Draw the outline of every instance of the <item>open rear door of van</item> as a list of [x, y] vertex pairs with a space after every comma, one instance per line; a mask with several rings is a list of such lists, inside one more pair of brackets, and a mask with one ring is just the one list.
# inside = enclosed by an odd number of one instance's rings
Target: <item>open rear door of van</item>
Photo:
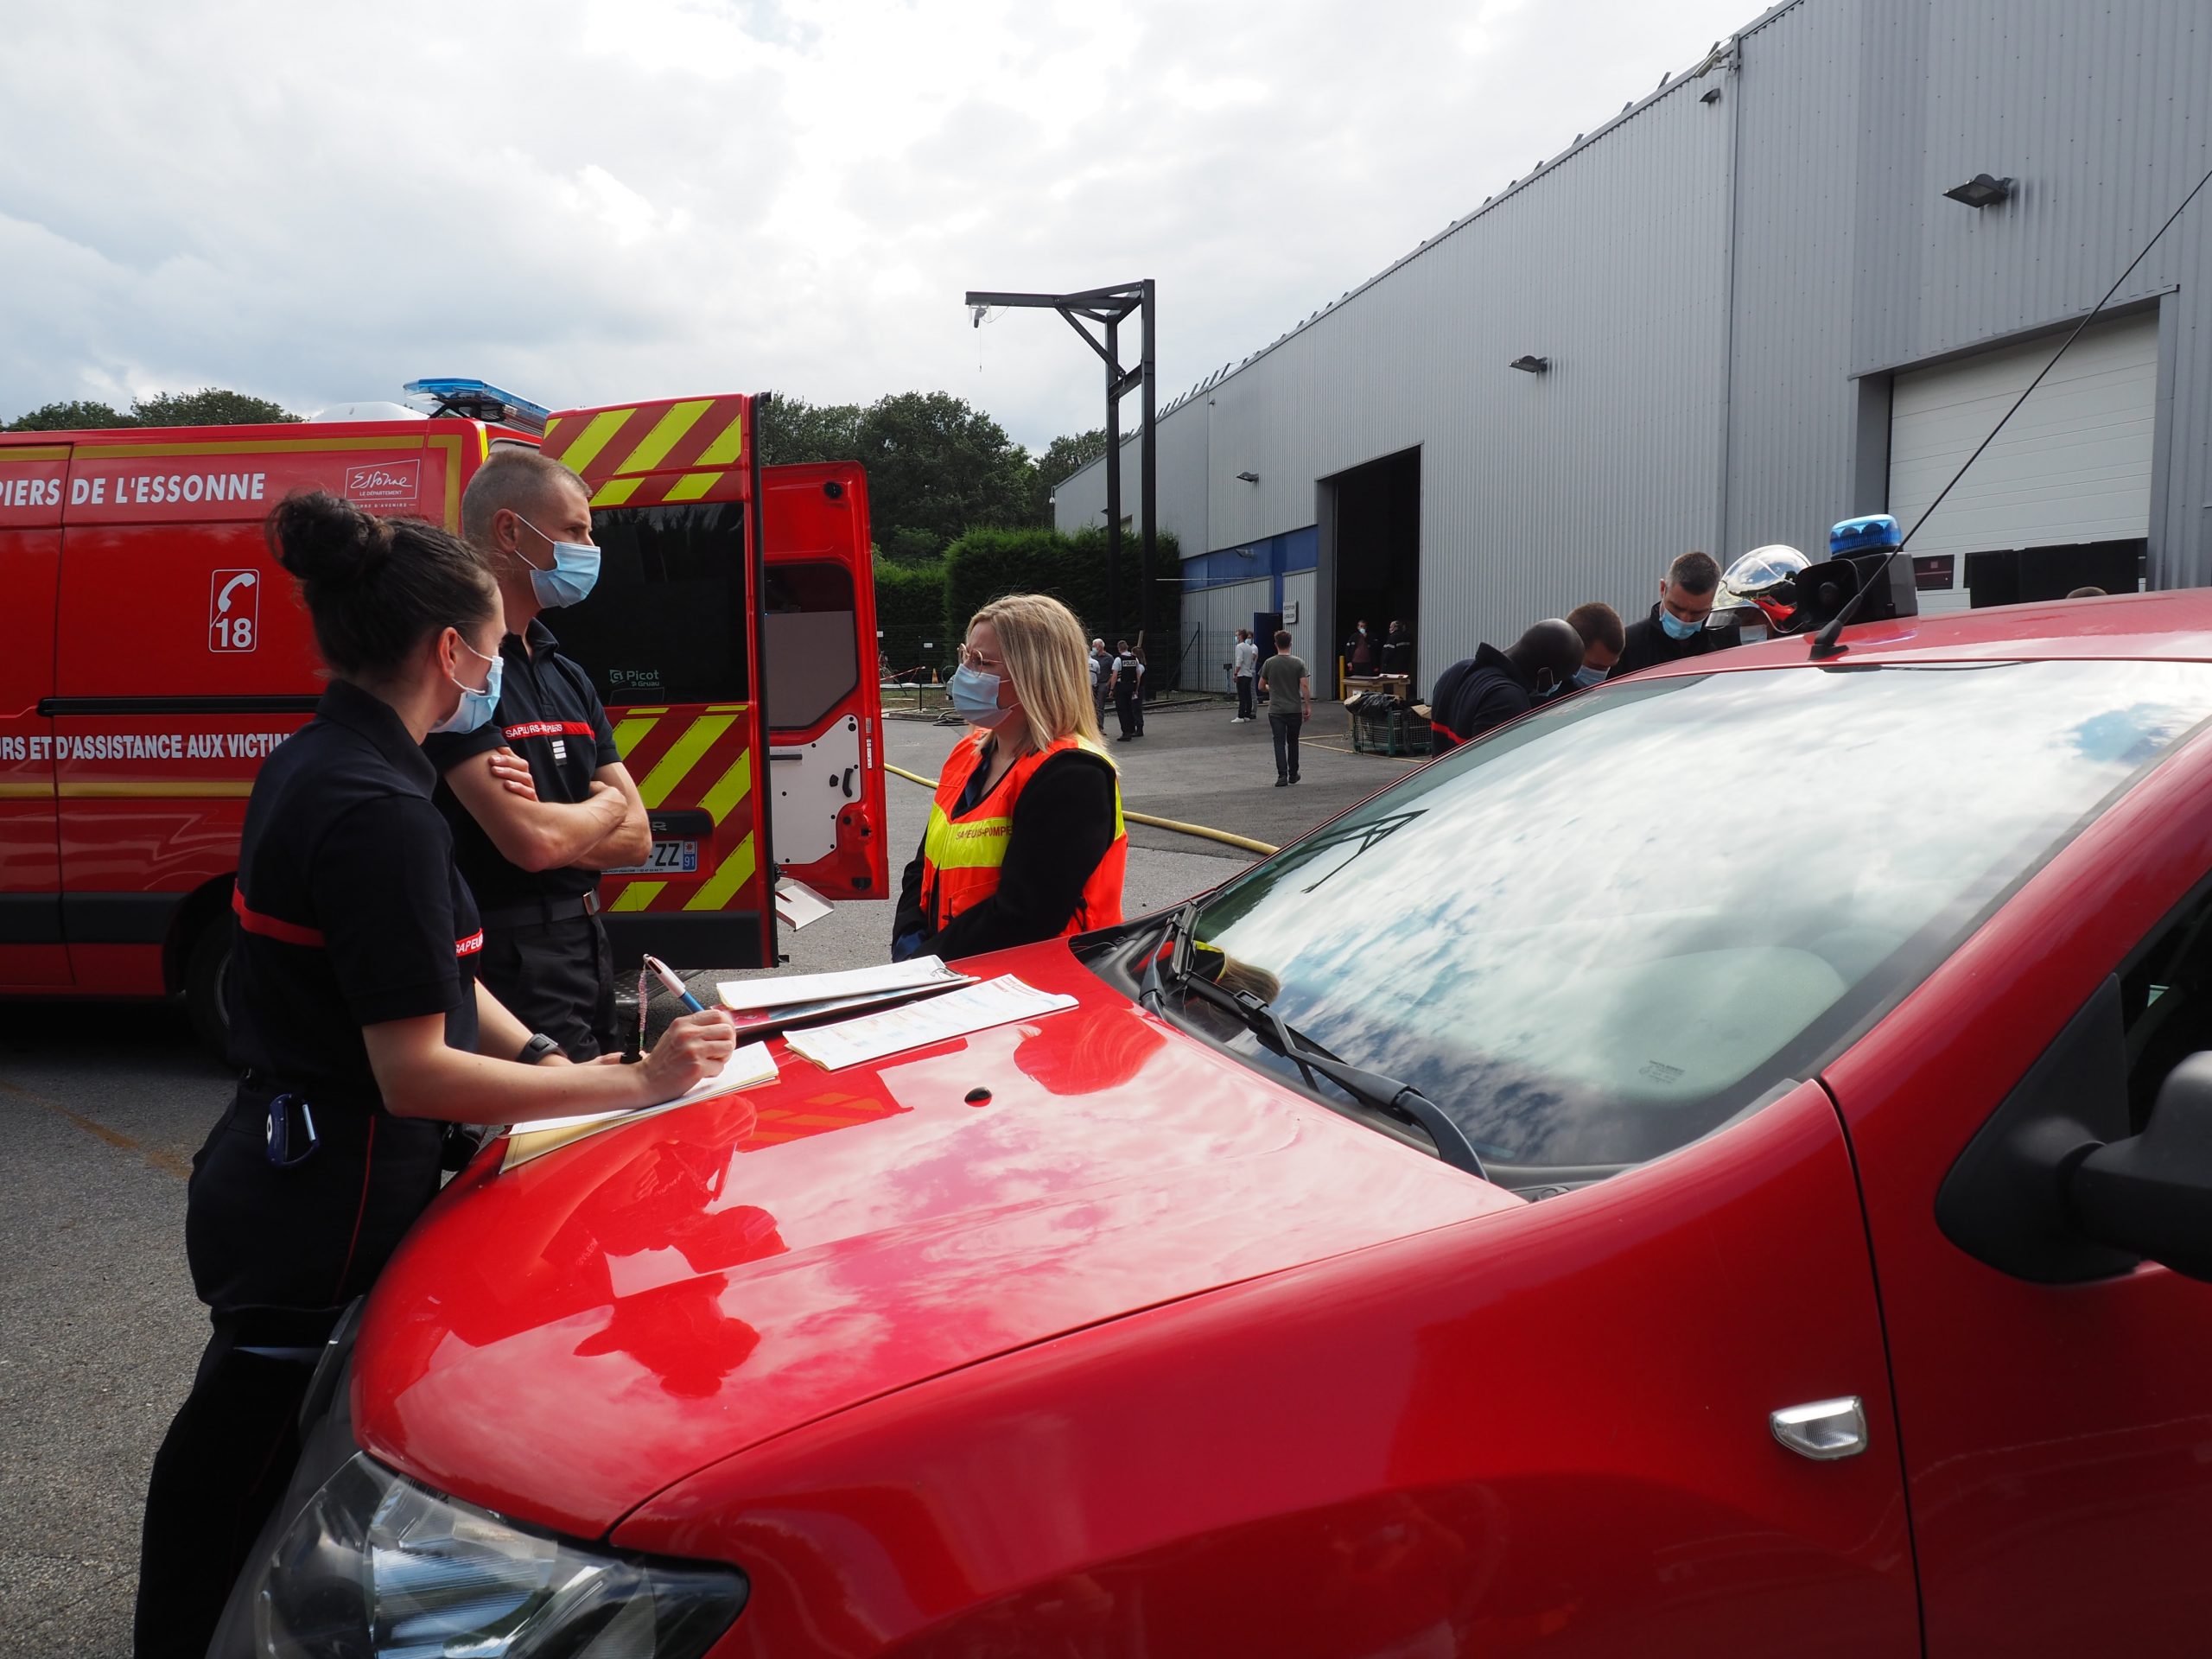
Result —
[[881, 709], [866, 480], [857, 462], [787, 465], [765, 469], [762, 518], [767, 546], [763, 626], [766, 715], [770, 733], [769, 791], [779, 869], [820, 897], [832, 901], [890, 898], [881, 742]]
[[650, 812], [654, 845], [645, 866], [606, 873], [600, 895], [619, 973], [633, 971], [642, 950], [681, 968], [772, 966], [776, 960], [772, 824], [767, 807], [768, 747], [760, 701], [762, 556], [753, 397], [726, 394], [560, 411], [547, 423], [542, 449], [579, 472], [592, 492], [594, 536], [603, 554], [598, 585], [586, 600], [546, 618], [566, 653], [588, 674], [607, 706], [618, 747]]

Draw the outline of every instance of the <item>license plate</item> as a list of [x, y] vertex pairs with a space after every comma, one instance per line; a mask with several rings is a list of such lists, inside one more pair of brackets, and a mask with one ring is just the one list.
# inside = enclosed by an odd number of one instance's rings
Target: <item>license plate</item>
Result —
[[698, 842], [694, 839], [679, 840], [655, 840], [648, 860], [643, 864], [603, 872], [604, 874], [696, 874], [698, 868]]

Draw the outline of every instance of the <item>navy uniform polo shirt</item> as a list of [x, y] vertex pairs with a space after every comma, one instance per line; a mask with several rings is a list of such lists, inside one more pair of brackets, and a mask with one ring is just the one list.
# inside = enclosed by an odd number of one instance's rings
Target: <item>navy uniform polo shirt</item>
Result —
[[439, 779], [433, 799], [452, 831], [457, 862], [486, 912], [538, 900], [577, 899], [596, 889], [599, 873], [569, 867], [529, 873], [509, 862], [442, 779], [462, 760], [505, 746], [527, 760], [540, 801], [572, 804], [585, 800], [599, 770], [620, 760], [604, 708], [582, 669], [557, 652], [558, 641], [540, 617], [529, 623], [525, 636], [506, 634], [500, 649], [505, 664], [500, 702], [492, 721], [474, 733], [433, 734], [423, 747]]
[[385, 1021], [443, 1014], [448, 1046], [473, 1052], [479, 1039], [474, 963], [484, 942], [474, 899], [454, 862], [451, 833], [430, 799], [437, 774], [390, 704], [340, 679], [329, 684], [311, 721], [273, 751], [257, 776], [245, 817], [232, 906], [239, 925], [229, 978], [233, 1058], [273, 1088], [304, 1093], [315, 1100], [375, 1105], [378, 1099], [360, 1028]]

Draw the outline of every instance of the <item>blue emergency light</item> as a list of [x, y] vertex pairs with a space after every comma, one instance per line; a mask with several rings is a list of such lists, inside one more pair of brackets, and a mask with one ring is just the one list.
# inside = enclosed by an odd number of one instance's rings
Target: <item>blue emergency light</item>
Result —
[[1895, 518], [1885, 513], [1850, 518], [1834, 524], [1829, 533], [1829, 555], [1832, 560], [1849, 554], [1885, 552], [1903, 545], [1902, 528]]
[[454, 416], [514, 426], [541, 434], [552, 414], [546, 407], [477, 378], [435, 378], [409, 382], [402, 388], [418, 406], [425, 406], [433, 416]]

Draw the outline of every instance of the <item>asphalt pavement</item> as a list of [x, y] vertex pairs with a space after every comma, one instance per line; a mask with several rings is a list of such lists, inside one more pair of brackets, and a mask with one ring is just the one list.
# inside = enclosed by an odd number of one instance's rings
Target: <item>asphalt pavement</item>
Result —
[[[144, 1478], [162, 1435], [188, 1383], [207, 1329], [182, 1259], [183, 1198], [190, 1158], [227, 1103], [231, 1077], [196, 1049], [179, 1006], [0, 1002], [0, 1655], [127, 1656]], [[1112, 744], [1128, 808], [1281, 844], [1367, 796], [1414, 763], [1351, 753], [1341, 710], [1324, 704], [1307, 730], [1299, 786], [1275, 790], [1267, 722], [1231, 725], [1230, 705], [1211, 702], [1152, 711], [1145, 738]], [[1126, 901], [1133, 915], [1213, 887], [1247, 867], [1253, 855], [1212, 842], [1132, 824]], [[813, 972], [884, 961], [890, 919], [885, 905], [855, 904], [789, 938], [791, 965]], [[920, 721], [887, 722], [887, 758], [931, 777], [958, 732]], [[928, 806], [927, 791], [894, 777], [888, 779], [893, 879], [918, 845]]]

